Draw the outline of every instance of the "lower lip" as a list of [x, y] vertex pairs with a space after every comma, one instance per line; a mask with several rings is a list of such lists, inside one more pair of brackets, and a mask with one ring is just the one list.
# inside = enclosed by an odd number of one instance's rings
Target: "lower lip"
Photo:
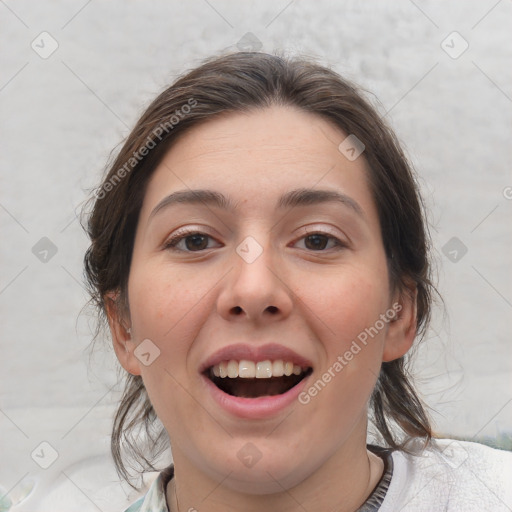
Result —
[[298, 396], [304, 388], [309, 376], [306, 377], [289, 390], [282, 394], [278, 395], [266, 396], [254, 398], [246, 398], [233, 396], [221, 390], [206, 376], [202, 375], [206, 385], [214, 400], [225, 410], [235, 416], [246, 419], [264, 419], [275, 415], [284, 410], [294, 402], [298, 400]]

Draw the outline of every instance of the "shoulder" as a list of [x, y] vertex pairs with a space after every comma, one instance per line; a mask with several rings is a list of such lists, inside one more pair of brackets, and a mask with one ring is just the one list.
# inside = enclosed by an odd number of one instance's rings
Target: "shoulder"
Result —
[[140, 512], [142, 504], [146, 496], [145, 496], [141, 498], [140, 498], [129, 507], [128, 508], [123, 511], [125, 512]]
[[157, 478], [153, 482], [146, 494], [135, 502], [127, 509], [123, 512], [168, 512], [165, 492], [167, 484], [174, 474], [174, 467], [171, 465], [158, 474]]
[[418, 441], [411, 445], [415, 455], [410, 455], [399, 451], [393, 452], [393, 476], [381, 512], [386, 512], [398, 509], [405, 511], [425, 512], [433, 510], [460, 511], [468, 512], [485, 510], [508, 511], [512, 509], [512, 452], [496, 449], [477, 443], [447, 439], [435, 439], [429, 447], [423, 449]]

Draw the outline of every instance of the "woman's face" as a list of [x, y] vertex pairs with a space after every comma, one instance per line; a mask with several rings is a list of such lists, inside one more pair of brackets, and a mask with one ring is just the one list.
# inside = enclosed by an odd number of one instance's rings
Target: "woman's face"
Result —
[[[204, 123], [183, 136], [165, 157], [150, 180], [138, 222], [128, 287], [132, 341], [116, 349], [123, 366], [133, 373], [141, 374], [152, 404], [170, 436], [175, 465], [189, 466], [234, 489], [265, 493], [295, 485], [340, 455], [365, 446], [367, 404], [383, 361], [402, 356], [412, 341], [398, 321], [388, 321], [400, 308], [390, 291], [387, 268], [376, 208], [370, 192], [363, 156], [354, 159], [351, 151], [343, 153], [337, 147], [348, 136], [319, 117], [292, 108], [274, 107], [247, 114], [230, 114]], [[177, 234], [182, 238], [169, 243]]]

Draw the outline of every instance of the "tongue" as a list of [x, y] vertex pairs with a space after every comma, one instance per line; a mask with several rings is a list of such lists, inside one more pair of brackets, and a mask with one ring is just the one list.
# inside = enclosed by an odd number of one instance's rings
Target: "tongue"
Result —
[[268, 379], [250, 379], [242, 378], [230, 379], [232, 378], [217, 379], [214, 381], [220, 389], [231, 395], [239, 397], [254, 398], [262, 396], [270, 396], [282, 394], [290, 389], [300, 381], [303, 377], [294, 375], [289, 377], [275, 377]]

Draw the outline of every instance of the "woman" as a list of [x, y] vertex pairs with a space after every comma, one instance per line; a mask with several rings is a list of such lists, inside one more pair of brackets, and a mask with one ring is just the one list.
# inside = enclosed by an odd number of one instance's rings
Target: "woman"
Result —
[[[473, 443], [434, 439], [427, 415], [407, 376], [405, 356], [428, 325], [434, 291], [430, 278], [427, 235], [420, 196], [411, 170], [393, 134], [355, 87], [330, 70], [307, 61], [249, 52], [214, 58], [182, 77], [153, 101], [134, 128], [96, 194], [87, 230], [92, 242], [84, 262], [95, 303], [108, 320], [115, 352], [126, 373], [125, 391], [114, 422], [112, 450], [120, 475], [127, 477], [126, 455], [151, 470], [154, 458], [170, 443], [174, 463], [162, 471], [145, 496], [128, 511], [283, 511], [508, 510], [511, 505], [511, 454]], [[366, 444], [369, 419], [380, 433], [380, 446]], [[144, 443], [136, 436], [141, 427], [148, 433]]]

